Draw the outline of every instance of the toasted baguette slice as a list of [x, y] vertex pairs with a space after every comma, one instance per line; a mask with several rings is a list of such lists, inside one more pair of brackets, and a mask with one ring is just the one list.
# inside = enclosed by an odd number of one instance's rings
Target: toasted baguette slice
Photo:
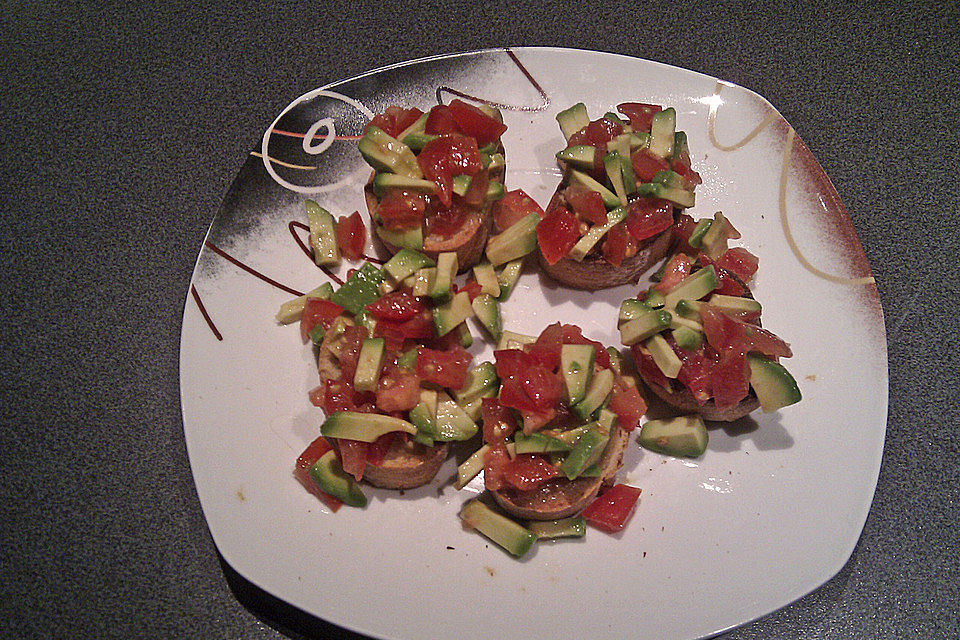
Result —
[[[448, 455], [449, 445], [445, 443], [439, 446], [429, 447], [413, 442], [402, 443], [398, 438], [386, 452], [383, 462], [379, 465], [366, 464], [363, 476], [364, 480], [375, 486], [390, 489], [409, 489], [418, 487], [428, 483], [434, 478]], [[339, 444], [337, 438], [329, 438], [331, 445], [339, 452]]]
[[622, 456], [628, 440], [628, 433], [615, 425], [611, 431], [610, 439], [600, 461], [601, 473], [599, 477], [579, 478], [571, 481], [564, 478], [552, 480], [533, 491], [521, 492], [511, 489], [502, 489], [491, 492], [496, 502], [508, 513], [518, 518], [533, 520], [553, 520], [568, 517], [579, 513], [587, 507], [597, 495], [601, 486], [612, 484], [615, 476], [622, 463]]
[[611, 264], [601, 256], [592, 255], [579, 262], [565, 256], [553, 265], [549, 265], [537, 246], [538, 261], [543, 270], [554, 280], [572, 288], [587, 290], [598, 290], [630, 283], [636, 283], [642, 274], [664, 258], [672, 242], [672, 235], [669, 229], [657, 235], [641, 242], [636, 255], [626, 259], [618, 266]]

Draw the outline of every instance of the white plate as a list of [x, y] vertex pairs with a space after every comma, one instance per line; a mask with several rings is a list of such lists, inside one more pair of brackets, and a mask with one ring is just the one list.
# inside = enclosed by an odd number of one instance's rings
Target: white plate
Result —
[[[541, 545], [520, 562], [459, 525], [457, 511], [475, 493], [449, 486], [455, 463], [450, 459], [431, 486], [402, 494], [368, 488], [369, 506], [331, 514], [290, 475], [295, 458], [316, 435], [323, 416], [306, 398], [318, 381], [310, 350], [300, 343], [297, 326], [280, 327], [272, 319], [279, 305], [291, 296], [232, 264], [210, 245], [294, 289], [306, 291], [326, 280], [294, 243], [287, 222], [303, 219], [305, 191], [338, 215], [364, 209], [360, 188], [368, 173], [351, 140], [302, 139], [275, 132], [252, 154], [226, 198], [198, 258], [184, 312], [181, 349], [181, 395], [186, 439], [196, 486], [214, 540], [224, 559], [246, 579], [307, 612], [362, 633], [392, 639], [508, 637], [519, 632], [527, 639], [562, 637], [698, 638], [756, 619], [808, 593], [833, 576], [849, 558], [868, 513], [880, 465], [887, 411], [887, 368], [884, 324], [876, 287], [829, 279], [869, 276], [869, 266], [839, 198], [818, 164], [769, 102], [750, 91], [696, 73], [638, 59], [588, 51], [526, 48], [477, 52], [404, 63], [332, 85], [295, 102], [274, 128], [293, 133], [324, 132], [331, 122], [337, 135], [358, 134], [369, 115], [395, 103], [430, 108], [441, 86], [524, 109], [504, 109], [509, 188], [521, 187], [544, 205], [559, 179], [553, 155], [564, 144], [554, 115], [581, 100], [595, 119], [621, 101], [638, 101], [676, 106], [679, 127], [688, 133], [694, 168], [703, 176], [694, 217], [722, 210], [744, 234], [740, 244], [759, 256], [761, 265], [754, 291], [765, 307], [764, 324], [791, 343], [796, 355], [787, 363], [805, 395], [801, 404], [729, 428], [712, 430], [707, 454], [693, 462], [642, 451], [632, 438], [621, 478], [643, 490], [639, 507], [625, 531], [615, 537], [592, 529], [583, 540]], [[615, 309], [637, 286], [586, 294], [558, 288], [529, 267], [503, 311], [507, 328], [533, 334], [557, 319], [583, 326], [584, 334], [617, 345]], [[475, 362], [490, 357], [491, 349], [477, 340]], [[220, 341], [201, 313], [198, 298], [222, 337]], [[262, 162], [261, 151], [296, 168]], [[781, 208], [799, 251], [791, 250]], [[781, 171], [786, 160], [788, 169], [781, 199]]]

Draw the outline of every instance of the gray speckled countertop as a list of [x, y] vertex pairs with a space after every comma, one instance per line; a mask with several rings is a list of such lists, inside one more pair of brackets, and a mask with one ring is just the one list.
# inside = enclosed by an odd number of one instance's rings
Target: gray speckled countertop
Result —
[[4, 284], [0, 458], [3, 468], [0, 628], [6, 637], [240, 638], [341, 637], [340, 631], [290, 608], [250, 586], [219, 560], [199, 507], [184, 444], [178, 392], [179, 323], [195, 257], [214, 211], [263, 128], [296, 94], [386, 64], [428, 55], [508, 45], [552, 45], [612, 51], [684, 67], [746, 86], [769, 99], [797, 130], [837, 186], [874, 269], [887, 322], [890, 404], [885, 453], [872, 509], [854, 554], [836, 578], [798, 602], [728, 635], [736, 639], [957, 637], [960, 633], [960, 559], [957, 526], [960, 503], [957, 318], [960, 191], [957, 187], [960, 75], [960, 11], [955, 3], [744, 3], [642, 4], [576, 8], [571, 3], [511, 4], [379, 2], [303, 3], [256, 9], [242, 3], [127, 4], [99, 7], [32, 2], [6, 10], [0, 49], [3, 147], [0, 165], [0, 270]]

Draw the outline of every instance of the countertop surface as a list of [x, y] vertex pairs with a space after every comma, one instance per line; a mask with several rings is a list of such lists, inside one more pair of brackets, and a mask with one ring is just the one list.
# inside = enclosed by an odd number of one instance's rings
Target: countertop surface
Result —
[[310, 89], [378, 67], [423, 56], [503, 46], [558, 46], [614, 52], [675, 65], [743, 85], [767, 98], [795, 128], [836, 186], [872, 265], [885, 315], [889, 364], [889, 413], [883, 462], [870, 514], [854, 554], [835, 578], [797, 602], [726, 635], [732, 639], [957, 637], [960, 633], [960, 562], [957, 510], [960, 505], [960, 423], [957, 406], [960, 191], [957, 186], [960, 76], [960, 9], [950, 3], [726, 3], [595, 5], [550, 2], [479, 5], [445, 2], [384, 2], [271, 4], [203, 3], [91, 6], [33, 2], [7, 8], [1, 45], [3, 149], [0, 167], [0, 265], [4, 284], [0, 458], [3, 596], [0, 600], [0, 627], [8, 637], [238, 638], [349, 637], [347, 633], [286, 605], [248, 583], [219, 558], [202, 515], [187, 456], [179, 400], [178, 354], [182, 313], [197, 252], [224, 195], [263, 130], [289, 101]]

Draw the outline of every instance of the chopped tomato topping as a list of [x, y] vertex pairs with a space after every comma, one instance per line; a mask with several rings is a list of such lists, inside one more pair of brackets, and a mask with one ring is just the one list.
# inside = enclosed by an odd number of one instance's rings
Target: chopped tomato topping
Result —
[[579, 225], [575, 216], [564, 207], [556, 207], [547, 213], [537, 226], [536, 232], [540, 248], [544, 258], [550, 265], [555, 264], [569, 252], [580, 238]]
[[482, 291], [482, 286], [474, 279], [470, 277], [458, 291], [467, 291], [471, 303]]
[[772, 358], [792, 356], [792, 352], [788, 344], [772, 333], [757, 326], [734, 318], [721, 312], [710, 305], [705, 305], [701, 310], [701, 317], [704, 328], [704, 333], [709, 343], [717, 352], [722, 354], [728, 351], [738, 351], [743, 353], [758, 352]]
[[501, 489], [504, 485], [504, 470], [510, 459], [508, 452], [503, 444], [495, 444], [484, 455], [484, 483], [487, 490], [495, 491]]
[[718, 410], [723, 411], [734, 407], [749, 394], [749, 369], [744, 352], [733, 349], [723, 353], [711, 371], [710, 380], [712, 395]]
[[407, 320], [421, 313], [427, 309], [424, 304], [407, 292], [401, 291], [394, 291], [383, 296], [366, 307], [372, 316], [378, 320], [385, 319], [397, 321]]
[[329, 380], [319, 387], [311, 392], [310, 398], [312, 403], [322, 408], [328, 416], [339, 411], [352, 411], [358, 405], [359, 399], [351, 381], [342, 380]]
[[411, 192], [401, 189], [390, 189], [379, 203], [377, 213], [382, 220], [384, 227], [391, 229], [399, 229], [417, 227], [422, 223], [427, 207], [427, 203], [423, 194]]
[[670, 169], [670, 165], [667, 161], [652, 154], [646, 148], [642, 148], [631, 154], [631, 162], [635, 173], [638, 180], [642, 182], [651, 182], [657, 172]]
[[617, 110], [629, 118], [633, 131], [638, 132], [651, 132], [652, 119], [654, 115], [662, 110], [662, 106], [642, 103], [623, 103], [617, 106]]
[[663, 293], [669, 292], [674, 287], [691, 274], [692, 268], [692, 264], [689, 258], [685, 254], [679, 253], [671, 257], [671, 258], [664, 268], [660, 282], [653, 287]]
[[685, 162], [675, 158], [670, 162], [672, 170], [683, 178], [691, 188], [703, 183], [700, 175], [690, 167], [689, 158], [687, 158]]
[[590, 123], [583, 132], [585, 143], [596, 147], [606, 149], [606, 143], [623, 132], [623, 126], [619, 123], [614, 122], [605, 118], [601, 118]]
[[443, 135], [459, 133], [452, 113], [449, 106], [445, 105], [435, 105], [429, 112], [428, 118], [425, 124], [425, 133], [433, 135]]
[[679, 253], [684, 253], [688, 255], [697, 255], [698, 249], [694, 248], [689, 245], [689, 240], [698, 222], [686, 213], [679, 213], [676, 217], [672, 230], [673, 237], [676, 243], [675, 251]]
[[482, 398], [481, 414], [483, 429], [483, 442], [491, 444], [502, 444], [509, 436], [513, 434], [517, 427], [512, 411], [508, 408], [501, 405], [497, 398]]
[[475, 138], [479, 146], [485, 146], [499, 139], [507, 129], [505, 125], [477, 108], [458, 99], [453, 99], [449, 106], [450, 113], [458, 129], [465, 134]]
[[745, 249], [737, 247], [729, 249], [716, 260], [714, 264], [719, 267], [730, 271], [745, 282], [749, 282], [757, 270], [759, 261], [757, 257]]
[[386, 454], [396, 441], [407, 434], [400, 432], [390, 432], [380, 436], [373, 442], [369, 444], [367, 450], [366, 463], [375, 466], [380, 466], [384, 461]]
[[672, 203], [664, 199], [650, 198], [645, 197], [636, 199], [628, 205], [626, 221], [627, 228], [634, 239], [640, 241], [647, 239], [671, 228], [674, 224]]
[[461, 347], [455, 347], [445, 351], [441, 351], [420, 347], [418, 351], [417, 366], [417, 375], [423, 380], [451, 389], [458, 390], [463, 387], [472, 357], [468, 352]]
[[554, 420], [557, 415], [556, 407], [552, 407], [543, 412], [521, 411], [522, 429], [524, 434], [528, 435], [542, 428]]
[[311, 331], [319, 324], [325, 328], [329, 328], [331, 322], [343, 312], [343, 308], [336, 304], [328, 300], [316, 298], [308, 298], [301, 316], [300, 325], [300, 333], [302, 341], [306, 342], [309, 337]]
[[618, 484], [605, 492], [590, 504], [582, 514], [589, 523], [605, 532], [612, 533], [622, 530], [625, 525], [635, 510], [641, 490], [637, 488], [622, 484]]
[[389, 413], [396, 411], [408, 411], [413, 408], [419, 403], [420, 395], [419, 378], [414, 372], [404, 367], [394, 365], [388, 367], [386, 372], [380, 377], [376, 391], [376, 405], [379, 410]]
[[343, 504], [339, 499], [321, 491], [310, 475], [309, 470], [323, 455], [332, 449], [331, 445], [321, 436], [313, 441], [300, 455], [297, 460], [294, 471], [294, 475], [301, 485], [323, 502], [335, 513]]
[[364, 248], [366, 241], [366, 229], [359, 212], [355, 212], [349, 216], [343, 216], [339, 218], [336, 224], [336, 236], [338, 248], [343, 256], [350, 260], [356, 260], [362, 257]]
[[338, 439], [338, 442], [341, 465], [345, 473], [352, 475], [358, 481], [362, 480], [367, 458], [367, 454], [370, 443], [346, 439]]
[[561, 349], [563, 342], [563, 330], [561, 324], [557, 322], [546, 327], [538, 338], [536, 342], [526, 348], [527, 353], [536, 359], [549, 371], [554, 372], [558, 370], [561, 362]]
[[392, 137], [396, 137], [416, 121], [424, 113], [416, 108], [406, 109], [396, 106], [391, 106], [386, 109], [384, 113], [376, 115], [365, 127], [364, 132], [371, 126], [376, 126]]
[[647, 405], [637, 388], [619, 384], [614, 387], [610, 398], [609, 409], [617, 415], [619, 424], [625, 431], [631, 431], [639, 425], [640, 419], [646, 411]]
[[507, 349], [494, 352], [495, 366], [501, 381], [500, 399], [501, 405], [535, 413], [544, 413], [549, 411], [559, 398], [559, 381], [553, 373], [547, 369], [533, 356], [519, 349]]
[[696, 401], [701, 405], [707, 402], [711, 396], [711, 375], [715, 364], [716, 353], [711, 350], [710, 358], [706, 354], [706, 348], [690, 352], [678, 347], [673, 349], [682, 361], [682, 365], [676, 380], [688, 388]]
[[479, 207], [485, 202], [490, 180], [488, 170], [484, 169], [474, 175], [463, 197], [463, 201], [469, 205], [475, 207]]
[[338, 352], [338, 358], [342, 372], [342, 376], [344, 380], [352, 381], [355, 376], [361, 348], [363, 341], [367, 336], [367, 329], [359, 326], [349, 326], [345, 330], [340, 339], [340, 348]]
[[456, 234], [461, 230], [471, 214], [469, 210], [455, 202], [447, 208], [428, 214], [426, 221], [426, 232], [428, 236], [437, 236], [441, 238], [448, 238]]
[[544, 210], [528, 195], [522, 189], [516, 189], [506, 193], [503, 198], [498, 201], [494, 208], [494, 217], [498, 230], [503, 231], [531, 213], [536, 212], [540, 218], [544, 218]]
[[574, 213], [583, 219], [594, 224], [605, 224], [607, 220], [607, 212], [600, 193], [577, 184], [566, 187], [563, 193], [565, 199], [572, 209]]
[[503, 479], [505, 483], [521, 491], [529, 491], [535, 489], [552, 478], [559, 476], [561, 472], [546, 460], [543, 456], [534, 454], [519, 454], [505, 465], [503, 469]]
[[605, 238], [601, 248], [604, 258], [611, 264], [619, 267], [626, 256], [628, 245], [632, 239], [625, 223], [621, 222], [610, 229]]
[[670, 389], [670, 380], [666, 377], [653, 359], [651, 354], [638, 343], [631, 348], [638, 371], [642, 379], [649, 384], [656, 384], [661, 387], [666, 389]]
[[482, 169], [477, 141], [473, 138], [459, 135], [444, 135], [427, 143], [416, 158], [426, 179], [436, 182], [439, 199], [448, 208], [452, 203], [452, 176], [464, 174], [472, 176]]

